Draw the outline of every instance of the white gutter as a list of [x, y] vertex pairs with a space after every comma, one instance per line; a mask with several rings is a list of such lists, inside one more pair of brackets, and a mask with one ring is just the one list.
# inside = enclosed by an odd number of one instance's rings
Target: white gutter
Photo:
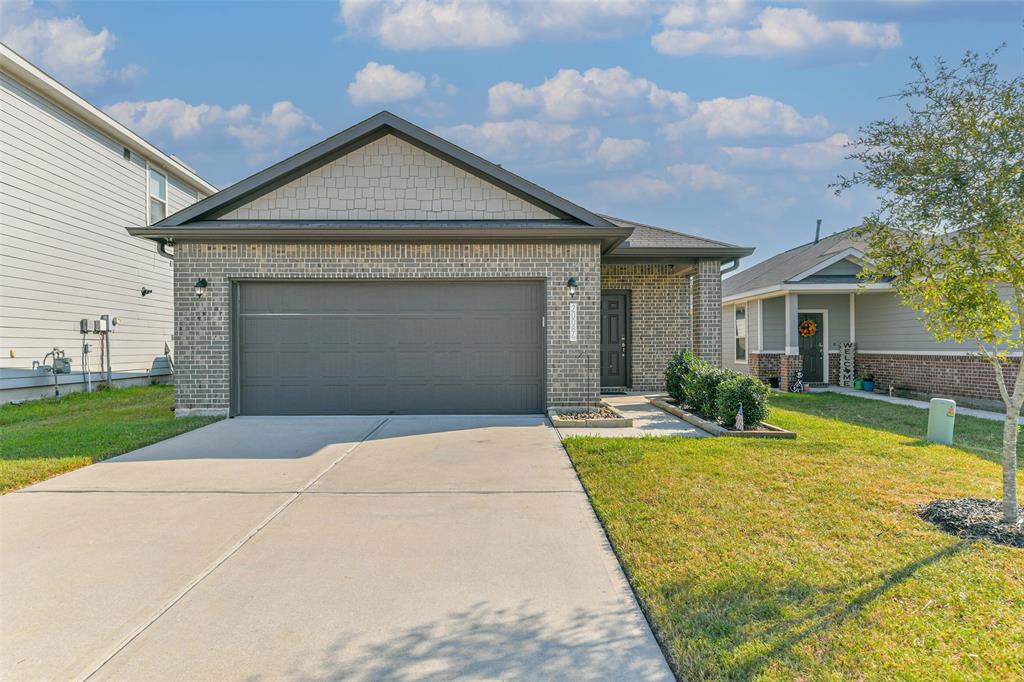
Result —
[[162, 151], [82, 98], [5, 45], [0, 42], [0, 70], [16, 78], [34, 90], [41, 93], [62, 108], [119, 143], [160, 166], [194, 188], [207, 195], [217, 193], [217, 188], [202, 178], [181, 161]]
[[770, 298], [780, 296], [789, 293], [816, 293], [820, 294], [835, 293], [855, 293], [863, 291], [871, 292], [893, 290], [890, 283], [853, 284], [842, 286], [825, 283], [803, 284], [793, 283], [795, 284], [775, 285], [728, 296], [722, 299], [722, 303], [730, 303], [761, 298]]

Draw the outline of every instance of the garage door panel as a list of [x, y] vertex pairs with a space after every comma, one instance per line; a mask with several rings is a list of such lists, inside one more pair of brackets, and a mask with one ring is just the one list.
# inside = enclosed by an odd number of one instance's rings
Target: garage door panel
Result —
[[543, 285], [538, 282], [430, 282], [412, 281], [395, 282], [241, 282], [239, 314], [239, 411], [246, 414], [528, 413], [542, 412], [543, 402]]

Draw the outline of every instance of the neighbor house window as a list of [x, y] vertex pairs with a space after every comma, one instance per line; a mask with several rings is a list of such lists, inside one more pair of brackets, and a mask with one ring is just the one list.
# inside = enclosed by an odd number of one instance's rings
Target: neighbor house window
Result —
[[745, 362], [747, 358], [747, 335], [746, 306], [742, 305], [735, 308], [735, 360], [741, 362]]
[[166, 176], [151, 168], [149, 170], [149, 220], [150, 224], [156, 223], [166, 217], [167, 213], [167, 180]]

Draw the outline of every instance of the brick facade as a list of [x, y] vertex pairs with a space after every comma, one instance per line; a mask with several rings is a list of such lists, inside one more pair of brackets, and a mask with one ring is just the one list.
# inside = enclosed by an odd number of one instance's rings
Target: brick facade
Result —
[[702, 259], [698, 261], [697, 270], [693, 277], [692, 314], [693, 324], [692, 328], [693, 348], [695, 354], [719, 366], [722, 364], [722, 324], [721, 263], [719, 259]]
[[224, 215], [223, 219], [250, 220], [304, 219], [338, 220], [552, 219], [556, 216], [472, 174], [393, 135], [387, 135], [316, 169]]
[[[874, 376], [877, 391], [887, 391], [891, 383], [897, 388], [925, 393], [937, 396], [1001, 402], [994, 369], [989, 362], [976, 356], [959, 355], [885, 354], [857, 353], [855, 363], [857, 375], [870, 371]], [[1021, 358], [1014, 358], [1004, 364], [1004, 375], [1008, 385], [1012, 386], [1021, 363]]]
[[762, 353], [752, 352], [748, 354], [748, 371], [750, 375], [758, 378], [767, 383], [772, 378], [778, 379], [781, 375], [781, 363], [782, 353]]
[[802, 355], [780, 354], [780, 361], [779, 371], [780, 379], [780, 389], [789, 391], [796, 380], [796, 372], [802, 369], [803, 365]]
[[[243, 279], [453, 279], [508, 278], [541, 279], [546, 281], [546, 397], [548, 407], [594, 405], [599, 399], [600, 246], [598, 242], [466, 244], [450, 243], [205, 243], [182, 240], [175, 245], [175, 333], [177, 414], [227, 414], [230, 406], [232, 317], [231, 281]], [[569, 342], [569, 297], [565, 283], [570, 275], [578, 279], [578, 341]], [[202, 299], [195, 295], [193, 285], [201, 277], [210, 283]]]
[[689, 278], [676, 267], [666, 264], [606, 264], [601, 266], [601, 289], [629, 290], [631, 294], [632, 347], [631, 388], [644, 391], [664, 390], [664, 369], [675, 352], [692, 349], [689, 310]]

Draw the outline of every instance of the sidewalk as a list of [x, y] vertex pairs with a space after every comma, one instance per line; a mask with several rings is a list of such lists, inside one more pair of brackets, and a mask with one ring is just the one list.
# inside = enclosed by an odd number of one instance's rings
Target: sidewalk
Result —
[[633, 420], [633, 427], [615, 428], [575, 427], [556, 429], [561, 439], [573, 436], [628, 437], [663, 436], [698, 437], [708, 437], [710, 434], [650, 404], [644, 394], [603, 396], [602, 401], [611, 405]]
[[[927, 401], [895, 397], [837, 386], [828, 386], [827, 388], [814, 389], [810, 392], [833, 392], [865, 399], [884, 401], [889, 403], [912, 406], [927, 410], [930, 405]], [[993, 421], [1003, 422], [1006, 416], [1002, 413], [965, 407], [957, 406], [957, 414], [976, 417]], [[1020, 424], [1024, 425], [1024, 415], [1017, 420]]]

